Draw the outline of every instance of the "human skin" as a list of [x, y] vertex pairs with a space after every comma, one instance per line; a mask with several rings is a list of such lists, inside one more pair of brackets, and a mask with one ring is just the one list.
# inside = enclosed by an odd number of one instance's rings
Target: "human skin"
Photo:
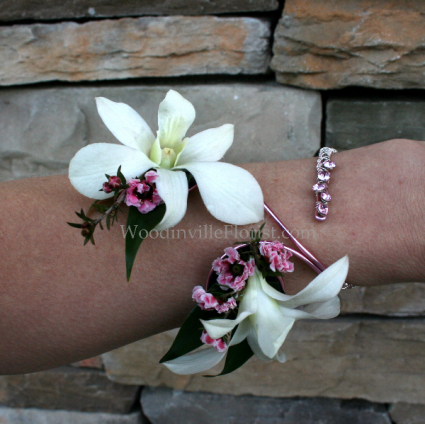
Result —
[[[230, 227], [214, 219], [206, 210], [197, 191], [189, 193], [188, 211], [184, 219], [175, 229], [186, 230], [186, 237], [148, 239], [141, 245], [130, 282], [125, 279], [124, 241], [120, 225], [125, 222], [124, 216], [110, 232], [95, 230], [96, 245], [83, 246], [79, 230], [69, 227], [65, 222], [78, 222], [74, 212], [82, 207], [86, 210], [92, 202], [75, 191], [66, 176], [38, 178], [1, 183], [2, 218], [0, 224], [1, 283], [0, 332], [0, 374], [26, 373], [51, 368], [93, 356], [180, 325], [192, 307], [191, 292], [194, 285], [203, 285], [213, 260], [222, 254], [223, 249], [240, 239]], [[425, 143], [405, 140], [393, 140], [334, 155], [337, 166], [333, 171], [329, 189], [332, 197], [328, 219], [321, 223], [314, 219], [315, 198], [311, 188], [316, 179], [315, 158], [292, 161], [247, 164], [243, 166], [256, 177], [262, 188], [266, 201], [288, 228], [310, 235], [299, 240], [327, 266], [346, 254], [350, 260], [348, 282], [357, 285], [374, 285], [398, 282], [425, 281], [424, 203], [425, 159]], [[295, 293], [304, 287], [315, 275], [308, 267], [296, 261], [296, 270], [284, 280], [287, 293]], [[265, 231], [276, 238], [281, 232], [267, 216]], [[205, 225], [212, 237], [189, 237], [189, 230], [203, 230]], [[259, 228], [258, 224], [237, 229], [242, 229]]]

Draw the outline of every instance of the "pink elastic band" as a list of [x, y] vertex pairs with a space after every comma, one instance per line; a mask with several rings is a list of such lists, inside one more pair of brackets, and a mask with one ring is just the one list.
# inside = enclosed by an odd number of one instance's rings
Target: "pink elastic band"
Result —
[[[297, 247], [301, 251], [299, 252], [291, 248], [285, 246], [285, 248], [309, 266], [317, 273], [319, 274], [325, 270], [326, 268], [317, 258], [296, 239], [290, 232], [283, 223], [265, 202], [264, 204], [264, 208], [282, 230], [288, 237]], [[356, 286], [345, 282], [342, 287], [342, 289], [350, 289]]]
[[300, 251], [300, 252], [285, 246], [289, 251], [308, 265], [318, 274], [322, 272], [326, 267], [310, 252], [293, 236], [283, 223], [265, 202], [264, 204], [264, 208], [268, 214], [272, 217], [277, 224], [288, 237], [297, 247]]

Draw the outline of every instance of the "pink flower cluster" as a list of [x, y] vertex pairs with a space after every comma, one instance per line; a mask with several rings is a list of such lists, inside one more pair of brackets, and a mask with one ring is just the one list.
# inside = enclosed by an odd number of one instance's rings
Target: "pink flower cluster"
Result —
[[105, 193], [110, 193], [121, 186], [121, 180], [119, 177], [115, 176], [110, 176], [108, 179], [108, 181], [104, 183], [102, 188]]
[[294, 269], [294, 263], [287, 261], [292, 255], [292, 253], [288, 251], [284, 245], [277, 241], [269, 243], [260, 243], [260, 254], [265, 257], [270, 266], [271, 271], [288, 272], [292, 272]]
[[217, 258], [212, 265], [214, 270], [218, 275], [217, 281], [222, 288], [228, 287], [236, 291], [239, 291], [243, 289], [249, 276], [254, 275], [255, 266], [255, 262], [252, 257], [247, 263], [240, 259], [239, 253], [234, 247], [229, 247], [224, 250], [227, 256], [225, 259]]
[[196, 286], [193, 290], [192, 299], [196, 301], [202, 310], [215, 310], [219, 313], [224, 313], [237, 307], [236, 300], [232, 297], [225, 302], [220, 301], [211, 294], [206, 292], [201, 286]]
[[211, 338], [205, 330], [204, 330], [201, 336], [201, 341], [205, 344], [210, 345], [214, 347], [220, 352], [225, 352], [227, 348], [227, 344], [221, 339], [215, 339]]
[[163, 202], [157, 191], [155, 185], [158, 175], [154, 170], [145, 173], [144, 180], [136, 179], [131, 179], [126, 182], [129, 186], [126, 191], [126, 196], [125, 203], [129, 206], [134, 206], [138, 208], [139, 212], [143, 213], [147, 213], [153, 210], [157, 206]]

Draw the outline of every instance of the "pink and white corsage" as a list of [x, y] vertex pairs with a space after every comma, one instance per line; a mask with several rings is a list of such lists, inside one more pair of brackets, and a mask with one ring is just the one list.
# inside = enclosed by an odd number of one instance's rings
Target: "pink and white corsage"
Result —
[[[344, 284], [348, 270], [348, 256], [343, 257], [318, 275], [309, 285], [296, 295], [287, 295], [283, 290], [280, 279], [285, 273], [294, 271], [293, 263], [289, 261], [291, 254], [280, 242], [264, 242], [257, 236], [249, 243], [225, 249], [225, 254], [213, 262], [207, 290], [197, 285], [193, 290], [192, 298], [198, 303], [183, 324], [172, 346], [160, 362], [176, 374], [191, 374], [205, 371], [217, 365], [222, 359], [226, 358], [221, 375], [232, 372], [241, 366], [254, 355], [263, 360], [276, 360], [285, 363], [286, 357], [281, 348], [295, 321], [301, 319], [327, 319], [338, 316], [340, 309], [338, 294]], [[232, 305], [227, 309], [221, 309], [222, 305]]]
[[[226, 223], [237, 225], [251, 224], [261, 221], [264, 215], [262, 191], [258, 183], [249, 172], [239, 167], [219, 161], [233, 143], [234, 127], [230, 124], [205, 130], [188, 138], [187, 133], [195, 118], [195, 110], [192, 104], [175, 90], [169, 90], [158, 108], [158, 130], [155, 134], [141, 116], [128, 105], [114, 102], [102, 97], [96, 98], [98, 112], [105, 125], [121, 144], [103, 143], [90, 144], [79, 150], [70, 162], [69, 177], [72, 184], [81, 194], [96, 200], [87, 213], [82, 210], [76, 214], [84, 222], [69, 224], [80, 229], [86, 243], [90, 241], [94, 243], [93, 232], [104, 218], [108, 228], [114, 224], [121, 203], [128, 205], [130, 210], [127, 220], [126, 245], [126, 262], [128, 279], [138, 249], [146, 234], [155, 229], [159, 231], [173, 227], [181, 221], [186, 212], [189, 186], [196, 184], [207, 209], [217, 219]], [[147, 231], [137, 233], [138, 240], [134, 240], [131, 228], [142, 228]], [[95, 220], [88, 215], [95, 210], [101, 215]], [[100, 201], [113, 198], [113, 205], [108, 206]]]

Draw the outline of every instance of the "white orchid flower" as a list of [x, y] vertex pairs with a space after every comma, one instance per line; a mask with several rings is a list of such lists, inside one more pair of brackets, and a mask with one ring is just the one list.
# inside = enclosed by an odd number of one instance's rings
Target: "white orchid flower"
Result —
[[[268, 284], [259, 271], [255, 269], [255, 274], [248, 279], [246, 290], [240, 303], [237, 318], [233, 320], [225, 319], [217, 319], [206, 321], [201, 321], [210, 338], [218, 339], [230, 333], [234, 328], [238, 326], [228, 346], [236, 345], [246, 339], [251, 349], [258, 358], [264, 360], [274, 359], [282, 362], [286, 362], [286, 356], [280, 349], [295, 321], [299, 319], [328, 319], [336, 317], [340, 311], [340, 303], [338, 295], [347, 276], [349, 263], [347, 255], [330, 266], [309, 283], [309, 285], [296, 295], [287, 295], [278, 291]], [[214, 348], [209, 348], [188, 354], [164, 363], [170, 370], [178, 374], [190, 374], [205, 371], [219, 363], [225, 356], [227, 352], [219, 352]]]
[[100, 191], [106, 175], [115, 175], [119, 165], [126, 179], [138, 177], [150, 169], [155, 169], [159, 176], [156, 184], [158, 193], [166, 204], [166, 211], [162, 220], [156, 228], [158, 230], [169, 228], [177, 224], [184, 216], [187, 208], [188, 182], [184, 170], [188, 171], [195, 179], [205, 205], [211, 214], [220, 221], [237, 225], [243, 225], [257, 222], [263, 219], [263, 195], [260, 187], [252, 175], [245, 170], [230, 164], [218, 162], [233, 143], [234, 125], [227, 124], [203, 131], [189, 138], [184, 136], [195, 118], [195, 110], [192, 104], [175, 91], [170, 90], [159, 106], [158, 117], [159, 128], [156, 137], [141, 116], [128, 105], [111, 101], [105, 98], [96, 98], [97, 106], [100, 117], [111, 132], [123, 145], [104, 143], [91, 144], [79, 150], [70, 163], [69, 178], [74, 187], [85, 196], [95, 199], [105, 199], [114, 195]]

